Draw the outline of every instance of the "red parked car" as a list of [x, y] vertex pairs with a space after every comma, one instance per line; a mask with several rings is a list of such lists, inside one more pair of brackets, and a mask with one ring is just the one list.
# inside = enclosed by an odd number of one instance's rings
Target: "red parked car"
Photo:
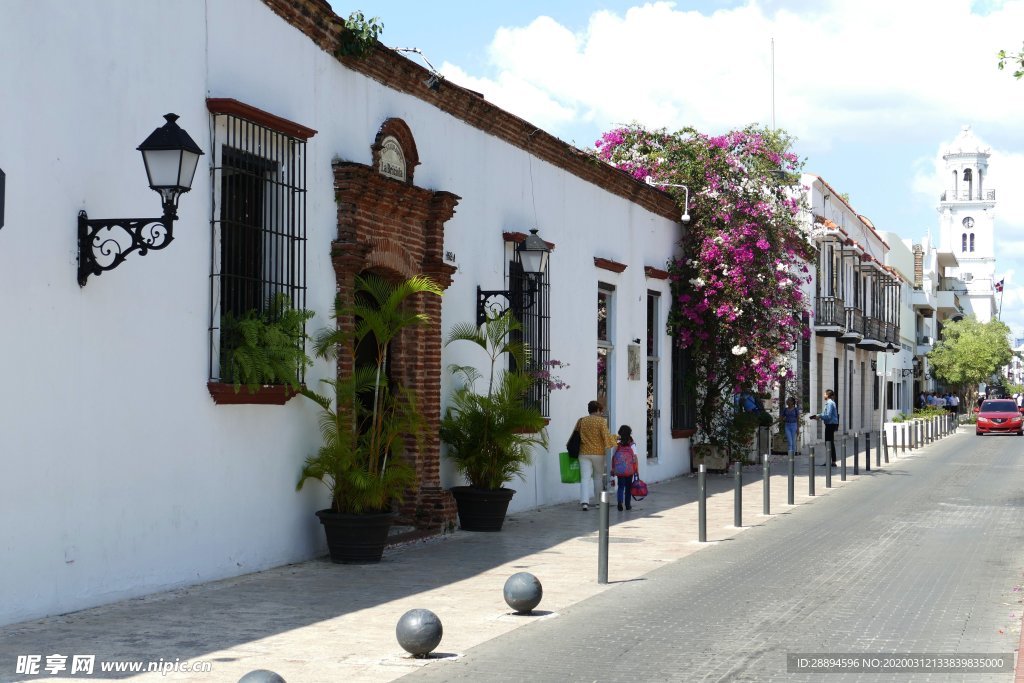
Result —
[[983, 435], [989, 433], [1015, 433], [1019, 436], [1024, 436], [1024, 418], [1019, 411], [1015, 401], [1010, 399], [985, 400], [977, 414], [976, 435]]

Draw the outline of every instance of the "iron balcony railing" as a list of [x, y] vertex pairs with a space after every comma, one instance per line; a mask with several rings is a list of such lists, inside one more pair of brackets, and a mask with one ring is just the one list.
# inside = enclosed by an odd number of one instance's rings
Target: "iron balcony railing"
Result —
[[865, 339], [884, 341], [884, 336], [883, 325], [881, 320], [875, 317], [869, 316], [865, 316]]
[[863, 336], [865, 333], [865, 321], [863, 313], [859, 308], [853, 307], [848, 307], [845, 309], [846, 317], [846, 326], [848, 333]]
[[843, 301], [837, 297], [831, 296], [822, 296], [816, 298], [815, 313], [815, 327], [844, 327], [843, 310]]
[[899, 344], [899, 340], [896, 325], [891, 322], [885, 322], [884, 327], [885, 341], [895, 344]]

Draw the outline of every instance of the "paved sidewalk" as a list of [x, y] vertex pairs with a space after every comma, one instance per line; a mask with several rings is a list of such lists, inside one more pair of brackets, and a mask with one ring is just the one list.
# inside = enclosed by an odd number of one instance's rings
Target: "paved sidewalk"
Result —
[[[378, 565], [334, 565], [325, 558], [70, 614], [0, 628], [0, 681], [41, 680], [235, 681], [253, 669], [271, 669], [291, 683], [393, 680], [433, 661], [409, 657], [396, 642], [395, 624], [408, 609], [425, 608], [439, 615], [445, 635], [433, 658], [456, 656], [483, 642], [539, 619], [556, 618], [560, 611], [587, 598], [763, 524], [782, 514], [813, 514], [814, 498], [808, 497], [807, 458], [798, 458], [794, 506], [787, 505], [787, 458], [775, 456], [770, 483], [771, 516], [763, 515], [761, 467], [744, 468], [743, 527], [734, 528], [734, 478], [730, 475], [708, 474], [707, 543], [698, 543], [697, 476], [692, 475], [650, 485], [650, 496], [628, 513], [610, 509], [609, 585], [597, 584], [599, 510], [581, 511], [572, 503], [510, 515], [500, 533], [462, 532], [388, 549]], [[17, 655], [54, 655], [96, 655], [94, 675], [15, 675]], [[515, 616], [503, 601], [504, 580], [520, 570], [533, 573], [543, 584], [544, 598], [533, 616]], [[99, 673], [100, 662], [149, 661], [167, 664], [210, 662], [212, 673]], [[853, 476], [851, 450], [845, 483], [835, 469], [830, 490], [825, 487], [824, 467], [815, 467], [817, 496], [830, 495], [873, 476], [865, 471]], [[922, 457], [927, 447], [895, 459]]]

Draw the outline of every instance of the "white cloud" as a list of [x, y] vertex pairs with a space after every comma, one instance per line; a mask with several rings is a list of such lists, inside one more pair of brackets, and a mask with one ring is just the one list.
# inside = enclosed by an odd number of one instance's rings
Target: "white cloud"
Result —
[[686, 124], [714, 131], [754, 122], [769, 123], [771, 115], [771, 38], [775, 43], [775, 95], [777, 122], [815, 148], [826, 149], [835, 136], [869, 138], [898, 131], [910, 132], [926, 124], [948, 125], [950, 119], [1002, 127], [1012, 126], [1006, 113], [1024, 108], [1024, 88], [1006, 72], [997, 71], [995, 54], [1000, 48], [1017, 49], [1024, 20], [1024, 0], [995, 3], [988, 15], [973, 14], [969, 0], [826, 2], [814, 5], [769, 10], [754, 0], [748, 4], [707, 14], [679, 9], [671, 2], [650, 2], [619, 15], [603, 10], [592, 15], [586, 29], [576, 34], [548, 17], [539, 17], [527, 26], [498, 29], [490, 46], [491, 76], [472, 78], [472, 86], [448, 64], [443, 71], [451, 78], [483, 92], [491, 100], [538, 124], [554, 124], [551, 132], [562, 135], [581, 121], [592, 121], [600, 129], [637, 119], [646, 125], [676, 128]]
[[[901, 144], [908, 138], [935, 140], [956, 134], [961, 123], [972, 123], [975, 132], [1006, 143], [993, 150], [986, 186], [997, 190], [997, 272], [1006, 278], [1002, 318], [1024, 334], [1024, 281], [1017, 282], [1016, 273], [1024, 273], [1024, 243], [1016, 237], [1024, 225], [1024, 155], [1011, 145], [1024, 145], [1019, 119], [1024, 107], [1024, 84], [996, 67], [998, 49], [1019, 50], [1024, 22], [1024, 0], [996, 0], [980, 3], [969, 0], [822, 0], [747, 0], [746, 4], [705, 13], [679, 8], [675, 2], [649, 2], [620, 14], [596, 11], [584, 29], [576, 33], [548, 17], [539, 17], [526, 26], [498, 29], [489, 47], [490, 73], [474, 76], [449, 63], [441, 68], [447, 78], [484, 94], [490, 101], [581, 147], [589, 147], [600, 131], [637, 120], [649, 127], [679, 128], [688, 124], [710, 133], [755, 122], [769, 124], [772, 116], [772, 42], [774, 38], [774, 92], [776, 124], [799, 137], [802, 153], [819, 156], [841, 141], [879, 148], [876, 163], [886, 163], [885, 146]], [[939, 152], [951, 139], [937, 146], [935, 157], [917, 160], [910, 194], [889, 202], [910, 202], [922, 216], [928, 217], [945, 183]], [[931, 226], [926, 223], [905, 228], [919, 234]], [[867, 169], [850, 167], [851, 173], [864, 174]]]

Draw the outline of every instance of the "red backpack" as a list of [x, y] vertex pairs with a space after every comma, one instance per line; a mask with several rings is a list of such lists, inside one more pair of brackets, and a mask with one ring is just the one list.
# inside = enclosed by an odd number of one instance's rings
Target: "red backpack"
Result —
[[615, 476], [624, 477], [636, 475], [636, 456], [632, 446], [620, 446], [616, 448], [612, 458], [612, 471]]

